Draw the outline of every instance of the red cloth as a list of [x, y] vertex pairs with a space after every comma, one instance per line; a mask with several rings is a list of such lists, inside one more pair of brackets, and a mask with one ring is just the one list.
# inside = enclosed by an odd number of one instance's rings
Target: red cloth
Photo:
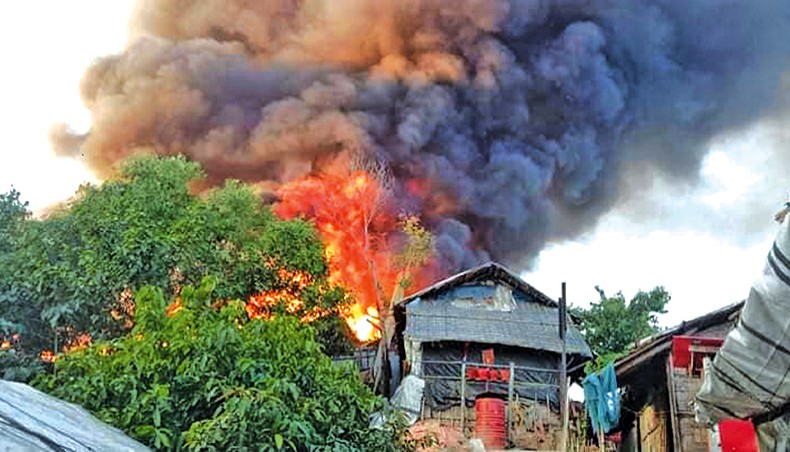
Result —
[[722, 452], [759, 452], [759, 448], [756, 433], [753, 424], [749, 421], [733, 419], [722, 420], [719, 424], [719, 432]]

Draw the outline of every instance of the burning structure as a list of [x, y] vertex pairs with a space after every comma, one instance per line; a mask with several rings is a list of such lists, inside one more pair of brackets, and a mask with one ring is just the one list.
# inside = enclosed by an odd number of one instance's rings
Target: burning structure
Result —
[[[400, 240], [394, 219], [401, 213], [417, 215], [435, 237], [434, 276], [445, 275], [494, 259], [519, 268], [527, 266], [548, 241], [578, 236], [632, 189], [627, 183], [631, 175], [661, 174], [672, 180], [695, 178], [710, 138], [771, 115], [786, 107], [776, 94], [788, 65], [790, 3], [782, 1], [713, 3], [666, 0], [629, 2], [470, 0], [351, 0], [340, 3], [329, 0], [138, 0], [128, 47], [121, 53], [97, 60], [82, 81], [82, 97], [92, 116], [92, 127], [86, 134], [71, 133], [65, 125], [53, 128], [52, 141], [59, 154], [79, 156], [101, 177], [112, 173], [119, 160], [137, 153], [184, 154], [204, 165], [210, 185], [230, 177], [257, 184], [269, 199], [279, 198], [278, 214], [315, 218], [335, 261], [335, 276], [355, 292], [360, 303], [351, 322], [376, 314], [373, 299], [390, 290], [393, 273], [381, 268]], [[377, 193], [376, 209], [331, 209], [354, 192]], [[345, 247], [361, 238], [363, 254]], [[347, 220], [358, 226], [343, 230]]]
[[591, 352], [578, 330], [569, 322], [565, 339], [560, 336], [559, 305], [499, 264], [490, 263], [461, 273], [439, 282], [403, 300], [396, 308], [397, 336], [406, 373], [417, 376], [425, 381], [422, 417], [441, 420], [459, 428], [468, 438], [480, 434], [479, 415], [471, 408], [490, 398], [506, 400], [502, 406], [507, 412], [507, 420], [503, 419], [502, 432], [512, 444], [522, 447], [557, 448], [561, 426], [560, 415], [561, 353], [567, 352], [569, 366], [576, 367], [591, 357]]

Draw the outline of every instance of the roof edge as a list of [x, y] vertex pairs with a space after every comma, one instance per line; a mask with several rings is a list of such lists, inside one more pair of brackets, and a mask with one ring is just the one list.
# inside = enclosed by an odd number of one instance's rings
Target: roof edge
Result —
[[642, 355], [647, 355], [652, 356], [656, 353], [649, 353], [654, 349], [659, 348], [674, 336], [693, 330], [709, 326], [722, 316], [725, 319], [737, 312], [743, 307], [745, 300], [730, 304], [703, 315], [687, 321], [683, 321], [679, 324], [673, 327], [654, 335], [639, 340], [633, 348], [629, 350], [628, 354], [615, 361], [614, 365], [620, 371], [621, 367], [629, 368], [637, 364], [629, 365], [634, 362], [638, 362]]
[[[483, 276], [488, 272], [492, 272], [494, 277], [498, 276], [507, 283], [533, 296], [541, 303], [553, 307], [559, 307], [558, 303], [546, 295], [529, 284], [520, 277], [500, 263], [494, 261], [490, 261], [486, 263], [461, 272], [439, 281], [409, 296], [402, 299], [398, 304], [404, 306], [419, 298], [425, 297], [426, 295], [457, 286]], [[502, 275], [496, 275], [497, 271]]]

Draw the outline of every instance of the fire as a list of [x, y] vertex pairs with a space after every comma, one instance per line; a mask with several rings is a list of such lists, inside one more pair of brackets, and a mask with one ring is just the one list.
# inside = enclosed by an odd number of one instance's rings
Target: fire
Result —
[[361, 304], [355, 303], [345, 315], [346, 322], [350, 328], [355, 334], [359, 340], [365, 342], [380, 338], [380, 328], [381, 328], [378, 310], [372, 306], [363, 311]]
[[395, 264], [395, 233], [399, 231], [400, 223], [391, 195], [369, 172], [358, 171], [342, 176], [327, 174], [311, 176], [281, 186], [277, 193], [281, 201], [274, 209], [278, 216], [288, 219], [303, 216], [313, 220], [325, 244], [325, 255], [329, 265], [329, 282], [345, 287], [354, 297], [355, 303], [344, 315], [347, 324], [361, 342], [369, 342], [380, 338], [381, 321], [379, 312], [383, 300], [389, 300], [399, 279], [399, 271]]
[[81, 350], [91, 345], [92, 339], [91, 335], [87, 333], [82, 333], [73, 339], [63, 347], [63, 351], [67, 353], [76, 351]]
[[47, 363], [54, 363], [58, 358], [58, 357], [53, 351], [49, 350], [45, 350], [40, 353], [40, 360]]
[[379, 301], [384, 298], [396, 282], [397, 273], [392, 267], [392, 261], [387, 242], [390, 232], [397, 230], [399, 218], [391, 212], [388, 198], [375, 179], [365, 172], [357, 171], [346, 177], [327, 175], [307, 177], [285, 185], [277, 191], [281, 201], [275, 208], [275, 213], [284, 218], [306, 216], [314, 220], [317, 228], [325, 243], [325, 255], [329, 264], [329, 283], [345, 286], [353, 295], [356, 302], [345, 315], [346, 322], [361, 342], [369, 342], [377, 339], [381, 334], [377, 326]]
[[[261, 292], [250, 297], [245, 309], [250, 318], [262, 318], [267, 319], [271, 317], [276, 306], [283, 303], [287, 312], [291, 314], [300, 313], [304, 308], [304, 303], [301, 298], [301, 292], [313, 282], [309, 274], [299, 271], [291, 271], [281, 268], [278, 272], [278, 276], [284, 287], [279, 289]], [[329, 314], [321, 309], [315, 308], [302, 314], [301, 321], [310, 322]]]
[[183, 305], [180, 297], [179, 297], [169, 305], [166, 310], [166, 314], [169, 318], [175, 314], [183, 309]]

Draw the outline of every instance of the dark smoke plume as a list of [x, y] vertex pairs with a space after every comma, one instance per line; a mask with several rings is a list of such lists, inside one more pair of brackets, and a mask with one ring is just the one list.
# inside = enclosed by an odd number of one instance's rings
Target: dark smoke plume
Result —
[[[683, 181], [695, 179], [710, 138], [786, 111], [777, 90], [790, 62], [790, 2], [783, 0], [738, 1], [618, 0], [260, 0], [140, 0], [134, 20], [135, 35], [125, 52], [96, 61], [84, 78], [81, 95], [93, 114], [93, 129], [83, 138], [60, 132], [52, 136], [71, 151], [78, 141], [87, 161], [99, 175], [108, 175], [116, 162], [135, 152], [182, 153], [202, 162], [214, 182], [230, 176], [252, 182], [284, 182], [331, 167], [350, 156], [384, 162], [394, 176], [403, 209], [421, 212], [438, 236], [438, 248], [450, 271], [489, 256], [515, 266], [525, 266], [548, 241], [571, 237], [586, 230], [622, 196], [621, 182], [626, 175], [659, 173]], [[408, 188], [413, 180], [424, 180], [421, 195]]]

